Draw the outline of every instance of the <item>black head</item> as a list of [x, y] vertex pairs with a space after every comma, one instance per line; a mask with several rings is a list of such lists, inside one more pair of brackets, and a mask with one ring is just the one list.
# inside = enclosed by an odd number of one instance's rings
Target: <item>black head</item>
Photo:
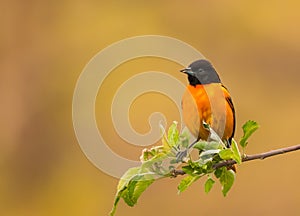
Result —
[[188, 74], [188, 78], [190, 85], [192, 85], [194, 86], [198, 84], [205, 84], [216, 83], [220, 83], [221, 81], [216, 71], [212, 65], [208, 60], [203, 59], [199, 60], [198, 60], [189, 65], [189, 67], [179, 71]]

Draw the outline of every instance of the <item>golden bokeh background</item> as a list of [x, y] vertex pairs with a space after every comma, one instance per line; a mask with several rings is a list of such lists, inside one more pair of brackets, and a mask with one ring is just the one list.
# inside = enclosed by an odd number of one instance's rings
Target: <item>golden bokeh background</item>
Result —
[[[72, 125], [72, 98], [77, 79], [87, 62], [98, 52], [114, 42], [133, 36], [151, 34], [170, 36], [189, 43], [212, 61], [232, 95], [237, 113], [237, 137], [241, 136], [241, 126], [247, 119], [257, 120], [262, 126], [251, 139], [247, 153], [257, 153], [299, 143], [298, 131], [300, 124], [299, 106], [300, 60], [300, 1], [283, 1], [194, 1], [133, 1], [129, 2], [87, 1], [1, 1], [0, 68], [1, 127], [0, 140], [1, 145], [0, 158], [0, 215], [21, 216], [61, 215], [86, 216], [107, 215], [111, 208], [118, 180], [102, 172], [89, 162], [78, 145]], [[295, 152], [261, 161], [248, 162], [239, 166], [235, 185], [226, 198], [222, 197], [219, 184], [215, 186], [209, 195], [203, 193], [203, 180], [197, 183], [178, 197], [176, 187], [180, 179], [165, 179], [154, 183], [141, 197], [136, 207], [130, 208], [121, 201], [116, 215], [234, 215], [300, 215], [300, 189], [299, 152]], [[185, 77], [177, 71], [183, 66], [158, 58], [142, 58], [123, 64], [110, 74], [98, 94], [96, 108], [97, 123], [107, 142], [116, 153], [131, 159], [137, 159], [142, 149], [125, 142], [118, 137], [111, 123], [109, 105], [118, 86], [128, 78], [143, 71], [158, 70], [169, 74], [186, 83]], [[150, 129], [147, 120], [150, 114], [157, 111], [164, 113], [169, 124], [180, 117], [173, 102], [160, 94], [148, 93], [134, 101], [129, 114], [132, 125], [139, 133], [145, 133]]]

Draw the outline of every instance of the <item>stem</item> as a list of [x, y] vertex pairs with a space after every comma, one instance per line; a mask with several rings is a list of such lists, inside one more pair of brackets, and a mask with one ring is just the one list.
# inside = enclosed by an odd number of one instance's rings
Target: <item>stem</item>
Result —
[[[296, 145], [279, 149], [273, 150], [267, 152], [251, 155], [244, 155], [242, 159], [242, 163], [243, 162], [260, 159], [261, 160], [265, 159], [266, 158], [281, 154], [283, 154], [294, 151], [300, 150], [300, 144], [299, 144], [297, 145]], [[221, 162], [214, 165], [213, 168], [216, 169], [226, 166], [231, 166], [237, 163], [235, 160], [229, 160], [227, 161]], [[179, 175], [183, 175], [186, 173], [182, 170], [174, 170], [172, 174], [175, 177]]]

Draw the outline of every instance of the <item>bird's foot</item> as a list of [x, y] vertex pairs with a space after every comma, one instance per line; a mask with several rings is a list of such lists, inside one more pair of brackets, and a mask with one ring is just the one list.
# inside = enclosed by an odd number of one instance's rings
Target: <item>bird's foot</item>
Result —
[[183, 162], [185, 158], [186, 158], [188, 153], [188, 149], [186, 149], [184, 150], [178, 151], [176, 154], [176, 161], [177, 163], [182, 162]]

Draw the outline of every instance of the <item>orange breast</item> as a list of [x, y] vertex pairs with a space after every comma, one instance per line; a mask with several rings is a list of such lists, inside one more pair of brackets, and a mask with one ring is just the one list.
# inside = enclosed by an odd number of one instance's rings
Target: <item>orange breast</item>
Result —
[[212, 84], [191, 86], [191, 85], [188, 86], [186, 91], [183, 96], [182, 100], [183, 118], [185, 124], [193, 135], [197, 138], [207, 140], [210, 133], [203, 127], [203, 121], [209, 124], [212, 129], [223, 139], [221, 140], [227, 140], [233, 136], [234, 130], [235, 119], [232, 104], [229, 104], [228, 99], [231, 100], [228, 91], [219, 83], [214, 83]]

